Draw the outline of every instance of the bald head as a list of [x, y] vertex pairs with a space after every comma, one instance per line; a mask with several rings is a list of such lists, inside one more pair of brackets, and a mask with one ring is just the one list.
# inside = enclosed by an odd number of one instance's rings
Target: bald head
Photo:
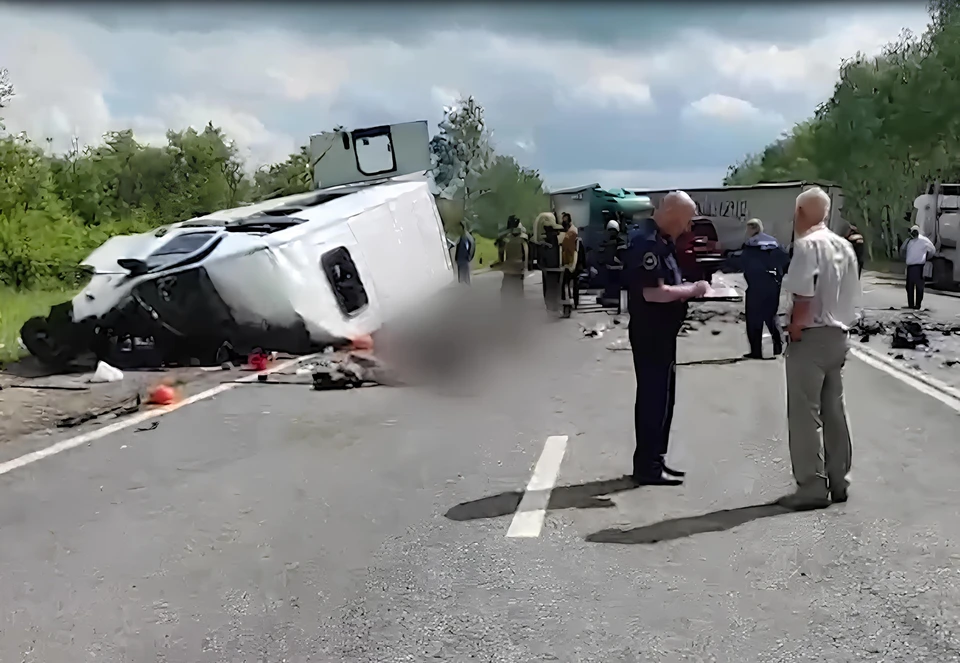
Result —
[[674, 191], [665, 195], [654, 214], [654, 219], [663, 234], [675, 239], [685, 232], [689, 228], [691, 220], [696, 213], [696, 205], [692, 198], [684, 191]]
[[812, 228], [825, 221], [829, 215], [831, 206], [831, 200], [829, 195], [819, 187], [811, 187], [800, 194], [796, 199], [795, 222], [796, 233], [801, 236]]

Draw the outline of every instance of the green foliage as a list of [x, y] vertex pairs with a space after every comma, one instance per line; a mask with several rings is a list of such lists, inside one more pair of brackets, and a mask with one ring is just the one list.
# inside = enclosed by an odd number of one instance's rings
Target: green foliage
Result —
[[[433, 164], [433, 177], [441, 196], [457, 202], [463, 211], [463, 217], [474, 233], [494, 239], [510, 215], [517, 215], [529, 230], [537, 214], [548, 209], [549, 205], [543, 181], [538, 172], [520, 166], [513, 157], [497, 154], [491, 145], [491, 134], [485, 122], [483, 109], [472, 96], [460, 99], [453, 107], [445, 109], [444, 119], [439, 124], [440, 131], [431, 141], [430, 146]], [[447, 228], [452, 235], [459, 234], [459, 228]]]
[[899, 239], [906, 231], [915, 198], [933, 180], [960, 182], [960, 115], [950, 101], [960, 92], [960, 3], [943, 0], [930, 3], [931, 24], [925, 33], [917, 37], [906, 30], [877, 57], [867, 58], [860, 54], [841, 64], [833, 95], [817, 109], [816, 114], [759, 154], [749, 156], [730, 168], [724, 184], [752, 184], [757, 182], [822, 179], [836, 182], [844, 189], [844, 217], [863, 232], [872, 258], [895, 258]]

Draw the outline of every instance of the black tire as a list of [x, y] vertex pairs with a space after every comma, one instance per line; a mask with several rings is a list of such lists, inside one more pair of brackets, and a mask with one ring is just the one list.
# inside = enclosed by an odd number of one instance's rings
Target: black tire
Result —
[[47, 319], [42, 317], [34, 317], [25, 322], [20, 331], [20, 337], [29, 352], [42, 363], [52, 368], [61, 369], [66, 368], [77, 356], [74, 348], [61, 344], [51, 332]]

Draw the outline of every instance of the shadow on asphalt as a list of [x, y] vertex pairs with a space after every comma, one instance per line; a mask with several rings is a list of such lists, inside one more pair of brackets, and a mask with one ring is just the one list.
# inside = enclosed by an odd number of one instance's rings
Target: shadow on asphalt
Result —
[[[623, 477], [616, 479], [601, 480], [554, 488], [550, 496], [547, 510], [571, 509], [610, 508], [615, 506], [612, 500], [603, 496], [635, 489], [637, 485], [629, 478]], [[448, 510], [444, 516], [455, 521], [466, 521], [499, 517], [515, 513], [525, 491], [511, 491], [459, 504]]]
[[665, 520], [650, 525], [628, 529], [607, 529], [596, 532], [587, 536], [585, 541], [597, 543], [634, 544], [650, 544], [682, 538], [701, 533], [725, 531], [754, 520], [786, 514], [794, 512], [775, 503], [770, 503], [717, 511], [697, 516]]
[[749, 358], [742, 356], [736, 356], [738, 357], [716, 358], [711, 358], [698, 360], [694, 360], [682, 362], [677, 362], [676, 366], [680, 367], [683, 366], [710, 365], [725, 365], [734, 364], [749, 360]]

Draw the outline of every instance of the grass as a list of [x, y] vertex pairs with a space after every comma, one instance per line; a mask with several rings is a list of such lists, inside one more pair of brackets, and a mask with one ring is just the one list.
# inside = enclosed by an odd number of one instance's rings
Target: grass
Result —
[[31, 317], [47, 315], [51, 306], [65, 301], [73, 296], [73, 292], [66, 290], [36, 290], [18, 291], [0, 285], [0, 366], [19, 359], [27, 353], [20, 346], [18, 339], [21, 326]]
[[489, 268], [491, 264], [495, 263], [498, 258], [498, 251], [496, 246], [494, 240], [476, 235], [474, 235], [476, 243], [476, 250], [473, 265], [473, 269], [480, 269]]

